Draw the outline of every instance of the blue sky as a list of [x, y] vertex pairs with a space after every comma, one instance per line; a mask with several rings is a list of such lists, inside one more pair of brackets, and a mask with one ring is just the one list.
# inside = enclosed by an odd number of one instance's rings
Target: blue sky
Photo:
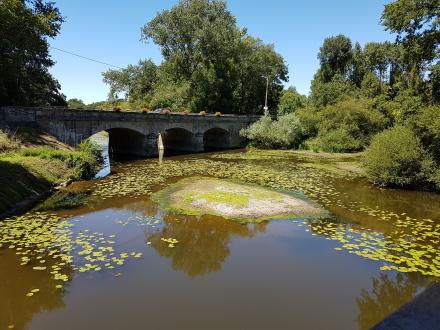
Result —
[[[393, 38], [379, 23], [385, 0], [310, 0], [306, 1], [290, 0], [227, 0], [228, 7], [236, 17], [238, 25], [247, 28], [250, 35], [261, 38], [264, 42], [274, 44], [276, 49], [284, 58], [288, 66], [290, 79], [286, 86], [294, 85], [302, 94], [308, 94], [311, 80], [318, 66], [317, 54], [325, 37], [343, 33], [358, 42], [393, 40]], [[162, 59], [159, 49], [151, 42], [147, 44], [140, 41], [140, 28], [160, 11], [171, 8], [179, 0], [132, 0], [128, 1], [102, 0], [60, 0], [55, 1], [66, 21], [63, 25], [60, 34], [53, 40], [49, 40], [52, 46], [93, 58], [121, 67], [136, 63], [143, 58], [152, 58], [158, 65]], [[51, 54], [56, 63], [51, 72], [61, 84], [62, 92], [69, 98], [80, 98], [87, 103], [107, 99], [108, 88], [102, 81], [102, 72], [108, 69], [106, 66], [85, 60], [51, 49]]]

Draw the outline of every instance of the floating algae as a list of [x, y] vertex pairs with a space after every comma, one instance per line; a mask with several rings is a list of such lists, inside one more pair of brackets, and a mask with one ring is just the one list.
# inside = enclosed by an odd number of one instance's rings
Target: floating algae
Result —
[[[334, 208], [350, 217], [367, 219], [364, 224], [336, 224], [338, 234], [333, 234], [335, 223], [326, 221], [314, 222], [306, 225], [311, 235], [323, 235], [327, 239], [341, 242], [341, 250], [372, 260], [384, 261], [383, 270], [390, 269], [402, 272], [416, 272], [430, 276], [440, 276], [440, 224], [430, 219], [416, 219], [395, 211], [373, 207], [358, 199], [356, 195], [337, 189], [335, 182], [350, 182], [358, 176], [355, 172], [328, 170], [332, 167], [311, 166], [307, 159], [288, 151], [265, 151], [255, 150], [247, 153], [218, 153], [205, 158], [196, 157], [179, 160], [166, 160], [159, 166], [154, 162], [134, 163], [125, 171], [117, 173], [103, 180], [98, 181], [92, 194], [104, 198], [123, 196], [141, 196], [150, 195], [168, 180], [175, 177], [206, 176], [230, 180], [283, 191], [297, 191], [333, 212]], [[388, 231], [380, 234], [374, 229], [385, 223]]]
[[[7, 248], [15, 250], [15, 254], [19, 256], [23, 267], [30, 267], [35, 271], [47, 272], [55, 281], [66, 282], [72, 279], [72, 271], [78, 271], [82, 273], [91, 271], [96, 272], [105, 268], [112, 269], [123, 264], [129, 255], [125, 252], [117, 253], [114, 248], [114, 235], [106, 236], [102, 233], [92, 232], [86, 229], [77, 233], [73, 230], [75, 224], [54, 214], [43, 212], [36, 212], [0, 221], [0, 248]], [[132, 258], [138, 258], [142, 255], [136, 252], [131, 252]], [[40, 290], [35, 289], [28, 293], [29, 298]], [[61, 284], [56, 288], [62, 288]]]

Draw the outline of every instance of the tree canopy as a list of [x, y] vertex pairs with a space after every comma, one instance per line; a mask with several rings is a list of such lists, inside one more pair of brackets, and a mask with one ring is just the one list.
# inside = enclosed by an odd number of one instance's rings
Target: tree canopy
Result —
[[[260, 40], [249, 36], [246, 30], [237, 27], [236, 20], [223, 1], [215, 0], [181, 0], [177, 5], [158, 14], [142, 28], [142, 41], [154, 41], [160, 48], [163, 56], [163, 62], [156, 68], [150, 60], [143, 61], [137, 66], [129, 66], [123, 70], [110, 70], [104, 73], [104, 81], [110, 85], [112, 98], [115, 93], [124, 92], [127, 100], [137, 105], [142, 104], [149, 107], [168, 107], [175, 111], [186, 110], [197, 112], [202, 110], [227, 113], [262, 113], [265, 98], [266, 76], [269, 80], [269, 107], [275, 108], [282, 90], [282, 83], [288, 80], [288, 71], [283, 59], [274, 49], [274, 45], [266, 45]], [[148, 62], [149, 70], [140, 70], [145, 67]]]
[[65, 105], [65, 97], [59, 92], [60, 84], [48, 73], [48, 68], [54, 64], [49, 55], [47, 39], [55, 37], [59, 33], [63, 18], [52, 2], [46, 2], [42, 0], [1, 0], [0, 6], [0, 105]]

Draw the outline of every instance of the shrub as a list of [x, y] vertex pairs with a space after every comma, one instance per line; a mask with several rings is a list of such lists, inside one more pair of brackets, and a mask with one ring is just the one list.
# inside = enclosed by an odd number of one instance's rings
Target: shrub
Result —
[[149, 113], [150, 111], [150, 109], [146, 108], [144, 108], [140, 111], [143, 113]]
[[206, 116], [206, 111], [201, 111], [200, 110], [199, 115], [204, 116]]
[[221, 117], [222, 116], [221, 112], [215, 112], [215, 116], [217, 117]]
[[380, 133], [374, 137], [371, 144], [366, 150], [363, 161], [367, 176], [370, 181], [381, 186], [408, 187], [426, 187], [434, 182], [436, 175], [436, 171], [434, 163], [429, 155], [423, 147], [419, 139], [410, 128], [401, 126], [397, 126]]
[[279, 116], [285, 115], [297, 111], [297, 110], [305, 107], [308, 101], [307, 97], [298, 93], [294, 87], [290, 87], [289, 89], [282, 91], [279, 101], [277, 112]]
[[328, 131], [324, 134], [320, 134], [315, 138], [308, 140], [305, 144], [306, 148], [317, 152], [320, 151], [336, 153], [339, 152], [344, 152], [361, 150], [364, 146], [362, 142], [358, 139], [353, 136], [345, 127], [341, 127], [336, 129]]
[[121, 108], [119, 107], [115, 107], [114, 106], [113, 111], [117, 112], [121, 112]]
[[372, 108], [370, 103], [365, 100], [359, 99], [347, 99], [334, 105], [325, 107], [323, 110], [317, 112], [315, 120], [317, 127], [317, 136], [305, 143], [307, 147], [318, 151], [333, 152], [349, 152], [360, 151], [369, 144], [372, 136], [385, 128], [388, 123], [387, 118], [377, 110]]
[[410, 124], [417, 136], [419, 136], [423, 145], [428, 152], [430, 152], [437, 164], [440, 165], [440, 106], [431, 106], [429, 107], [424, 107], [419, 110], [417, 115], [410, 120]]
[[312, 81], [311, 88], [311, 94], [310, 99], [313, 105], [319, 108], [334, 104], [343, 100], [356, 94], [356, 89], [354, 85], [346, 81], [344, 77], [338, 74], [334, 76], [330, 82], [322, 82], [319, 72], [318, 72]]
[[279, 117], [277, 121], [272, 121], [268, 115], [263, 116], [260, 120], [250, 126], [249, 128], [241, 130], [240, 134], [250, 140], [250, 144], [255, 147], [268, 149], [269, 148], [297, 148], [302, 141], [303, 133], [300, 120], [298, 118], [294, 113], [293, 113]]

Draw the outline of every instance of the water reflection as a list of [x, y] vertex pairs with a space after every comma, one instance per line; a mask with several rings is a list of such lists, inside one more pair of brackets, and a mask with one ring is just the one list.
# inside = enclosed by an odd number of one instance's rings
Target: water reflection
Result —
[[102, 153], [103, 161], [102, 168], [95, 176], [96, 179], [105, 177], [111, 173], [111, 169], [109, 151], [109, 137], [107, 132], [100, 132], [90, 137], [90, 141], [91, 141], [96, 144], [102, 148]]
[[[13, 252], [9, 249], [5, 249], [0, 252], [1, 261], [0, 282], [0, 291], [1, 295], [0, 304], [0, 329], [8, 329], [8, 326], [14, 325], [14, 329], [24, 329], [34, 316], [44, 311], [51, 311], [56, 309], [60, 309], [65, 307], [63, 300], [64, 290], [55, 288], [59, 283], [52, 278], [46, 271], [34, 271], [31, 266], [20, 266], [20, 258]], [[32, 289], [40, 289], [40, 292], [31, 297], [25, 295]], [[50, 261], [48, 261], [48, 266], [51, 266]]]
[[159, 164], [162, 164], [164, 155], [164, 151], [163, 149], [159, 149]]
[[[172, 260], [173, 269], [183, 271], [192, 277], [204, 275], [208, 273], [220, 271], [223, 263], [230, 254], [229, 246], [234, 236], [251, 238], [260, 233], [264, 233], [266, 229], [267, 223], [242, 225], [222, 218], [213, 216], [191, 217], [165, 215], [163, 219], [164, 225], [160, 232], [146, 234], [146, 239], [156, 250], [159, 254]], [[180, 243], [174, 248], [170, 248], [160, 239], [164, 237], [167, 238], [176, 238]]]
[[359, 312], [357, 319], [360, 329], [369, 329], [383, 319], [395, 311], [403, 305], [412, 299], [419, 290], [425, 288], [431, 281], [425, 277], [412, 273], [407, 274], [399, 273], [394, 277], [384, 273], [380, 273], [378, 277], [373, 278], [371, 291], [362, 288], [360, 295], [356, 298], [356, 302]]

